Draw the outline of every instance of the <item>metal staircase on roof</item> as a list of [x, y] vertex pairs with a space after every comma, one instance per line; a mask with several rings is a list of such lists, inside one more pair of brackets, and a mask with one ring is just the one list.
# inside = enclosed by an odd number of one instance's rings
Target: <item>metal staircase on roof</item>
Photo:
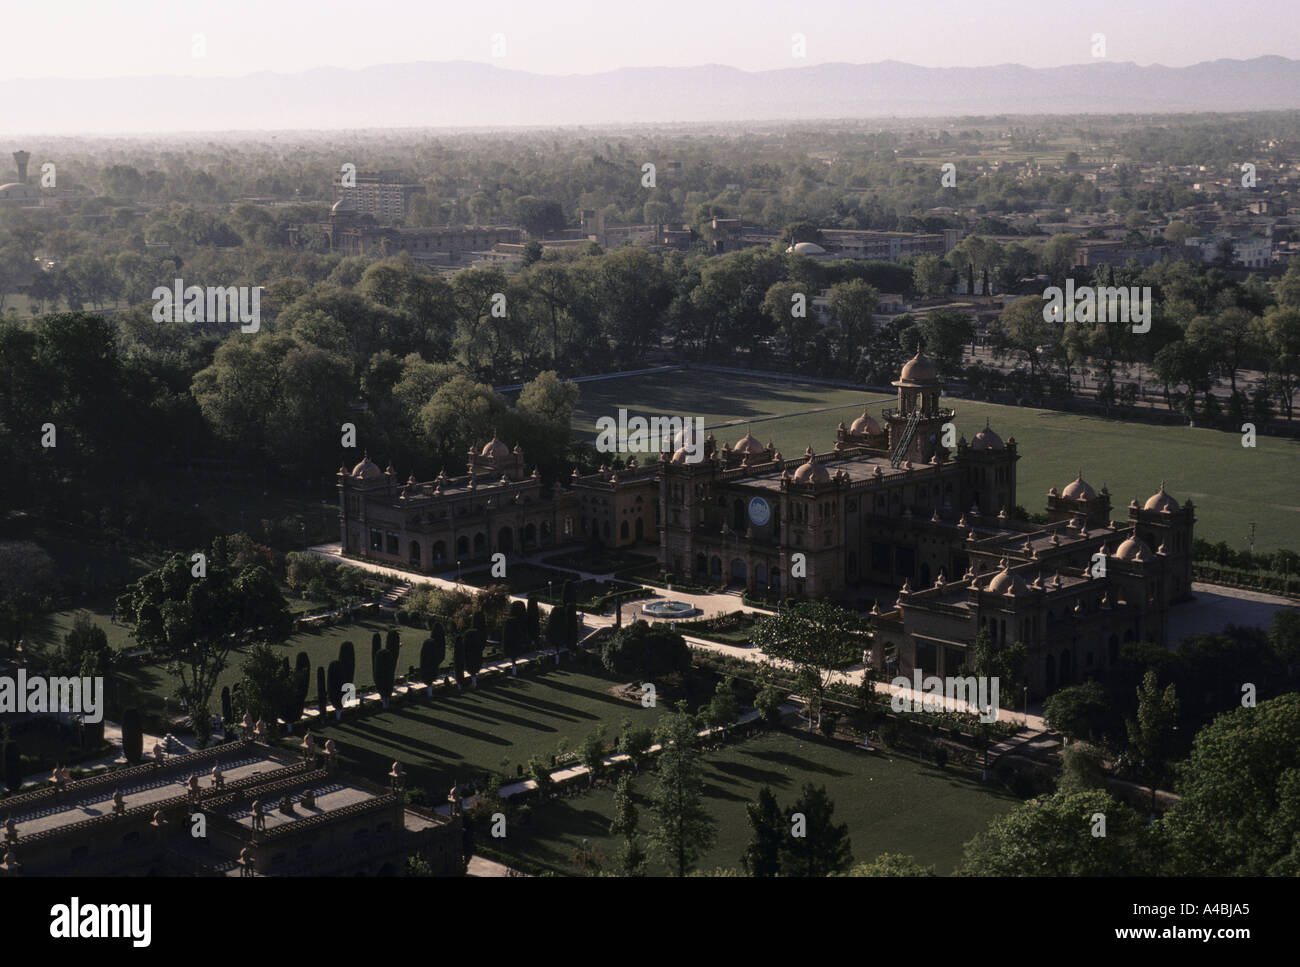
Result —
[[919, 408], [912, 411], [905, 426], [903, 433], [891, 454], [891, 467], [897, 469], [902, 463], [911, 445], [921, 418]]

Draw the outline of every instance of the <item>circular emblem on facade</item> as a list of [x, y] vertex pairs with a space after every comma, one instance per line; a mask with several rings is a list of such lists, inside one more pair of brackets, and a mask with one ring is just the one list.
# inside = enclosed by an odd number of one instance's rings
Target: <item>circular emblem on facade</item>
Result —
[[767, 501], [761, 497], [753, 497], [748, 504], [748, 514], [749, 518], [754, 525], [758, 527], [763, 527], [771, 520], [771, 508]]

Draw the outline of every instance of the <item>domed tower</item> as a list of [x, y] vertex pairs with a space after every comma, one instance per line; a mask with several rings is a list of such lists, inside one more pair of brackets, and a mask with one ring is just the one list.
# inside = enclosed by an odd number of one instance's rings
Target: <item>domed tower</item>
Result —
[[917, 354], [903, 366], [899, 379], [891, 384], [898, 388], [897, 408], [885, 410], [883, 414], [887, 425], [887, 438], [892, 466], [897, 467], [907, 460], [917, 463], [928, 463], [940, 448], [940, 441], [943, 423], [953, 420], [955, 410], [940, 408], [939, 401], [942, 389], [934, 364], [918, 350]]
[[766, 446], [757, 438], [748, 432], [730, 448], [725, 449], [726, 461], [729, 466], [765, 464], [771, 462], [775, 449], [770, 443]]
[[494, 478], [502, 476], [511, 481], [521, 480], [524, 476], [524, 459], [521, 447], [517, 445], [512, 449], [494, 435], [492, 439], [477, 452], [471, 445], [468, 452], [467, 472], [472, 476], [488, 476]]
[[366, 538], [368, 525], [366, 496], [373, 493], [382, 492], [392, 484], [392, 475], [384, 471], [367, 454], [349, 470], [346, 466], [340, 466], [336, 475], [339, 503], [340, 542], [345, 553], [365, 555], [367, 544]]
[[1164, 559], [1164, 599], [1172, 604], [1191, 599], [1193, 527], [1195, 519], [1192, 501], [1188, 499], [1182, 505], [1167, 492], [1163, 480], [1159, 489], [1139, 508], [1136, 500], [1129, 504], [1129, 521], [1135, 525], [1135, 534], [1159, 556]]
[[1111, 504], [1109, 492], [1104, 485], [1099, 493], [1081, 477], [1081, 469], [1075, 479], [1059, 491], [1054, 487], [1049, 490], [1047, 497], [1047, 515], [1050, 522], [1068, 521], [1072, 519], [1083, 519], [1089, 527], [1106, 527], [1111, 517]]
[[956, 460], [969, 469], [963, 476], [963, 506], [976, 505], [983, 515], [996, 515], [1005, 509], [1009, 512], [1017, 503], [1017, 488], [1015, 464], [1019, 457], [1014, 436], [1005, 442], [991, 427], [986, 418], [986, 426], [968, 443], [963, 436], [958, 442]]
[[847, 427], [842, 421], [837, 429], [835, 450], [843, 450], [853, 447], [866, 447], [874, 449], [885, 449], [887, 445], [887, 434], [885, 430], [866, 410]]

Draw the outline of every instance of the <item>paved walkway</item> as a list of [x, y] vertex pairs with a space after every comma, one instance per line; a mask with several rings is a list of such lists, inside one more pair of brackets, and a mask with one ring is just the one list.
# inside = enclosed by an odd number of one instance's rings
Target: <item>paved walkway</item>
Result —
[[470, 858], [466, 875], [470, 877], [496, 877], [523, 876], [527, 875], [514, 870], [503, 864], [477, 855]]
[[[342, 564], [353, 566], [396, 579], [451, 589], [475, 591], [474, 587], [436, 576], [414, 574], [370, 562], [343, 557], [339, 543], [310, 547], [309, 552]], [[707, 616], [738, 611], [771, 613], [745, 604], [737, 591], [696, 595], [678, 593], [647, 586], [658, 594], [690, 602]], [[685, 634], [685, 639], [690, 645], [739, 659], [758, 663], [769, 661], [769, 656], [756, 647], [729, 645]], [[1045, 730], [1039, 706], [1031, 705], [1028, 714], [999, 709], [999, 720], [1021, 723], [1032, 729]], [[614, 615], [592, 615], [579, 613], [584, 630], [589, 632], [616, 624]], [[860, 685], [866, 665], [860, 664], [845, 671], [833, 673], [831, 682]], [[891, 696], [901, 695], [908, 700], [918, 702], [928, 699], [924, 693], [878, 681], [876, 689], [887, 688]], [[620, 603], [625, 625], [639, 617], [643, 600]], [[944, 708], [976, 714], [980, 711], [976, 706], [943, 698]], [[788, 662], [772, 659], [775, 663], [793, 669]], [[510, 595], [512, 600], [527, 600], [525, 595]], [[543, 609], [550, 610], [546, 604], [540, 604]]]
[[1219, 633], [1230, 624], [1242, 626], [1268, 627], [1275, 612], [1284, 608], [1297, 607], [1300, 603], [1292, 599], [1262, 592], [1193, 581], [1191, 589], [1196, 600], [1169, 608], [1168, 641], [1174, 648], [1190, 635]]

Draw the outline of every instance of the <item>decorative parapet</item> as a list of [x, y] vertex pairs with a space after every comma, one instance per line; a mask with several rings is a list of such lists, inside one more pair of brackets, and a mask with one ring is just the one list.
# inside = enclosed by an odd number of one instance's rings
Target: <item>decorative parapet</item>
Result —
[[155, 777], [161, 772], [194, 772], [198, 766], [235, 754], [246, 754], [254, 743], [246, 738], [232, 743], [227, 743], [191, 753], [170, 757], [163, 763], [151, 762], [110, 771], [68, 782], [62, 793], [58, 793], [52, 784], [47, 787], [0, 800], [0, 808], [7, 810], [50, 802], [64, 802], [80, 793], [90, 792], [99, 787], [116, 787], [135, 779]]

